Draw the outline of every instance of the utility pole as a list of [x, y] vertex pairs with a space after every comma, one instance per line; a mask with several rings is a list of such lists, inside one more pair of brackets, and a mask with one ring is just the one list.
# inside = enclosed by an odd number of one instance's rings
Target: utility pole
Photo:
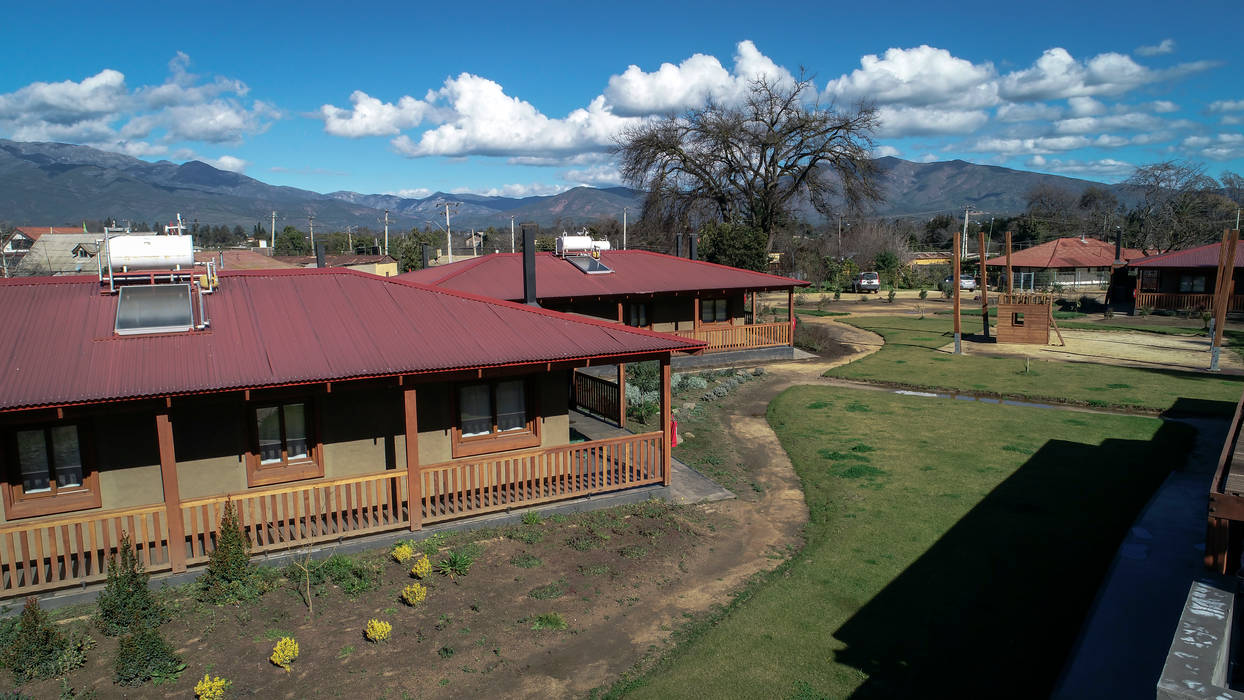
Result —
[[314, 219], [314, 215], [308, 215], [309, 228], [310, 232], [310, 240], [312, 255], [316, 254], [314, 235], [314, 228], [313, 223]]
[[387, 208], [384, 212], [385, 216], [384, 221], [384, 244], [383, 253], [388, 256], [389, 219], [388, 221], [389, 211]]
[[624, 207], [623, 212], [623, 228], [622, 249], [626, 251], [627, 245], [627, 217], [628, 207]]
[[274, 209], [271, 213], [270, 243], [270, 246], [272, 250], [272, 255], [275, 255], [275, 221], [276, 213]]
[[516, 252], [515, 239], [515, 216], [511, 214], [511, 252], [514, 253]]
[[840, 262], [843, 258], [842, 257], [842, 244], [841, 240], [842, 230], [842, 217], [840, 214], [838, 217], [838, 258]]
[[953, 291], [954, 342], [954, 354], [962, 355], [961, 342], [961, 330], [960, 309], [961, 299], [960, 291], [961, 263], [962, 251], [960, 238], [956, 236], [953, 253], [953, 269], [951, 283]]
[[453, 264], [452, 245], [452, 241], [450, 225], [450, 209], [451, 205], [456, 207], [458, 203], [442, 202], [437, 204], [438, 207], [444, 206], [446, 224], [445, 228], [446, 234], [446, 240], [447, 244], [446, 249], [449, 264]]

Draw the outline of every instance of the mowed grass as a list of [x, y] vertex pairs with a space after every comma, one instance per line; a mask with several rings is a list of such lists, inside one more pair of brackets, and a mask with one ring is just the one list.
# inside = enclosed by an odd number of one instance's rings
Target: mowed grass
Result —
[[[953, 342], [953, 321], [946, 318], [857, 317], [845, 322], [883, 335], [886, 343], [877, 353], [826, 372], [827, 376], [900, 385], [908, 387], [982, 393], [1101, 407], [1121, 407], [1160, 411], [1175, 409], [1184, 413], [1231, 414], [1244, 386], [1243, 377], [1172, 370], [1134, 368], [1104, 364], [1033, 360], [1027, 367], [1024, 359], [960, 355], [938, 349]], [[979, 331], [979, 318], [976, 324], [966, 320], [961, 324], [964, 336]]]
[[1194, 437], [1191, 427], [1150, 417], [1084, 414], [1048, 409], [992, 405], [828, 387], [797, 386], [785, 391], [769, 407], [769, 419], [800, 476], [810, 515], [805, 549], [746, 593], [717, 623], [693, 629], [686, 643], [648, 675], [619, 688], [628, 698], [711, 697], [817, 698], [822, 697], [1048, 696], [1122, 536], [1170, 468], [1180, 465]]

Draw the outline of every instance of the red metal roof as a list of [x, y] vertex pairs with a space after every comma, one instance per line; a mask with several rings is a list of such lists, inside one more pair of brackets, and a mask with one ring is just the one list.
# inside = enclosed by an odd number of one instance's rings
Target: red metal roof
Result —
[[[33, 240], [38, 240], [39, 237], [45, 234], [82, 234], [85, 232], [83, 226], [69, 227], [27, 226], [17, 227], [15, 229]], [[104, 236], [101, 232], [100, 237]]]
[[703, 348], [703, 343], [614, 324], [343, 269], [222, 272], [220, 289], [205, 300], [211, 328], [202, 332], [120, 337], [113, 334], [117, 297], [101, 294], [96, 277], [19, 278], [0, 281], [0, 374], [0, 410], [370, 377]]
[[[1066, 237], [1057, 239], [1012, 253], [1012, 267], [1058, 268], [1097, 267], [1110, 267], [1115, 261], [1115, 243], [1091, 238]], [[1143, 251], [1123, 247], [1122, 256], [1125, 261], [1143, 257]], [[985, 260], [987, 265], [1006, 266], [1006, 257], [1005, 255]]]
[[299, 266], [250, 250], [232, 249], [221, 251], [195, 251], [194, 256], [196, 262], [220, 261], [223, 254], [223, 261], [222, 270], [292, 269]]
[[[386, 254], [349, 254], [345, 255], [325, 255], [325, 263], [327, 267], [345, 267], [355, 265], [380, 264], [396, 262], [395, 258]], [[275, 259], [297, 267], [312, 266], [316, 263], [316, 257], [312, 255], [305, 256], [276, 256]]]
[[[1217, 268], [1221, 251], [1221, 241], [1192, 248], [1153, 255], [1129, 262], [1129, 266], [1155, 268]], [[1244, 267], [1244, 244], [1237, 244], [1235, 254], [1234, 267]]]
[[[645, 251], [604, 251], [600, 261], [614, 271], [608, 274], [585, 274], [569, 262], [551, 253], [536, 253], [536, 287], [538, 299], [645, 294], [666, 292], [737, 289], [782, 289], [809, 284], [803, 281], [700, 261]], [[461, 290], [499, 299], [520, 300], [524, 298], [521, 254], [509, 253], [490, 255], [403, 274], [398, 277], [444, 288]]]

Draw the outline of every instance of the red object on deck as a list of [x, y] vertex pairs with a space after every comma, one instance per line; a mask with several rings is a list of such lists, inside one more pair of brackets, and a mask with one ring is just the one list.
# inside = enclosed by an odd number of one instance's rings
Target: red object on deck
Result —
[[671, 422], [671, 448], [676, 447], [678, 443], [678, 439], [677, 420], [673, 419]]

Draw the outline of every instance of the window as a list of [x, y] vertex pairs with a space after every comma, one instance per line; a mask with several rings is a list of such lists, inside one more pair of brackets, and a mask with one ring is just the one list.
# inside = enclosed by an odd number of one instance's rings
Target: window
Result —
[[1204, 293], [1206, 288], [1206, 275], [1197, 275], [1181, 274], [1179, 278], [1179, 293]]
[[248, 486], [256, 486], [319, 477], [324, 474], [319, 447], [314, 440], [313, 407], [308, 401], [288, 401], [254, 406], [251, 412], [251, 426], [254, 436], [252, 453], [248, 462]]
[[457, 424], [453, 429], [452, 455], [458, 457], [536, 446], [540, 443], [538, 421], [531, 397], [531, 384], [525, 379], [519, 378], [459, 386], [456, 393]]
[[1024, 326], [1024, 312], [1016, 312], [1012, 314], [1012, 326], [1016, 327], [1020, 327]]
[[100, 503], [96, 473], [85, 456], [88, 452], [84, 447], [76, 423], [39, 427], [24, 427], [10, 434], [6, 451], [10, 467], [7, 471], [7, 487], [5, 491], [6, 517], [11, 518], [29, 517], [99, 507]]
[[716, 299], [701, 299], [700, 310], [701, 323], [719, 323], [729, 321], [728, 308], [728, 299], [722, 298]]
[[647, 328], [650, 326], [650, 308], [648, 303], [641, 303], [631, 302], [626, 305], [625, 314], [625, 319], [626, 325], [634, 327]]

